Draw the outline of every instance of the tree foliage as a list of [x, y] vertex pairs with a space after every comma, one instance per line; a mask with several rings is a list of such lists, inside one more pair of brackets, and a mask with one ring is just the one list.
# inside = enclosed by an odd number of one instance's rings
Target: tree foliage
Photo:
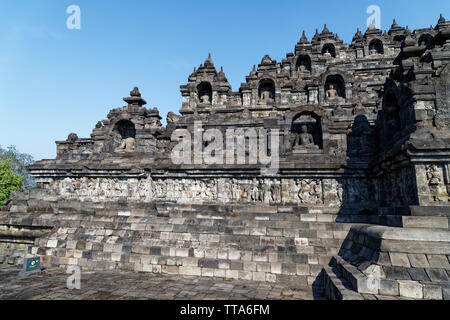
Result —
[[1, 161], [0, 164], [0, 208], [2, 207], [5, 201], [9, 199], [12, 190], [18, 190], [22, 187], [24, 180], [23, 178], [13, 173], [12, 167], [10, 163], [6, 161]]
[[30, 173], [27, 171], [26, 167], [33, 164], [34, 160], [32, 156], [24, 153], [20, 153], [15, 146], [10, 146], [6, 149], [3, 149], [0, 145], [0, 161], [5, 161], [9, 163], [14, 173], [19, 176], [23, 178], [23, 189], [27, 190], [35, 187], [36, 185], [34, 180]]

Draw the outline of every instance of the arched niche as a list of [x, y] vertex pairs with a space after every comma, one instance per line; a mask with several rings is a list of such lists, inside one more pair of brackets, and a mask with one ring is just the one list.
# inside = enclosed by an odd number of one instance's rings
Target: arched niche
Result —
[[310, 55], [300, 55], [297, 60], [296, 65], [296, 71], [299, 72], [311, 72], [311, 60], [309, 56]]
[[197, 92], [200, 103], [205, 104], [211, 104], [212, 100], [212, 87], [210, 83], [208, 82], [201, 82], [197, 87]]
[[383, 42], [379, 39], [373, 39], [369, 44], [369, 54], [372, 55], [378, 54], [383, 55], [384, 53], [384, 47]]
[[[321, 117], [315, 113], [311, 111], [302, 111], [294, 116], [292, 119], [291, 128], [291, 148], [296, 149], [296, 148], [317, 149], [323, 149], [323, 134], [322, 130]], [[308, 137], [313, 138], [309, 141]]]
[[134, 138], [136, 137], [136, 131], [135, 126], [132, 121], [126, 120], [119, 120], [115, 125], [113, 131], [121, 137], [121, 139]]
[[330, 43], [326, 43], [322, 48], [322, 55], [329, 57], [331, 57], [335, 58], [336, 56], [336, 50], [334, 45]]
[[336, 75], [331, 75], [327, 76], [324, 88], [325, 92], [325, 96], [327, 100], [340, 99], [338, 98], [344, 99], [346, 98], [345, 87], [345, 82], [342, 76], [338, 74], [334, 74]]
[[259, 100], [265, 102], [271, 102], [275, 100], [275, 84], [273, 80], [271, 79], [264, 79], [262, 80], [261, 80], [258, 88], [258, 92]]
[[136, 137], [136, 129], [134, 123], [128, 120], [120, 120], [115, 124], [113, 128], [114, 142], [114, 148], [115, 146], [114, 152], [119, 153], [131, 153], [135, 151]]
[[433, 36], [429, 34], [422, 34], [419, 39], [418, 44], [421, 46], [426, 46], [428, 48], [432, 46]]

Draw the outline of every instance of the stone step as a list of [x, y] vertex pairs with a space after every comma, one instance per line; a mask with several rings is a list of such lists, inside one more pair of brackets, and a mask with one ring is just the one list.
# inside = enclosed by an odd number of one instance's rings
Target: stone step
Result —
[[332, 300], [364, 300], [364, 297], [353, 289], [352, 285], [342, 276], [336, 268], [325, 265], [322, 270], [323, 278], [324, 282], [323, 284], [326, 297]]
[[446, 217], [450, 217], [450, 207], [448, 206], [429, 206], [423, 207], [425, 206], [411, 206], [410, 209], [410, 215], [413, 216], [426, 216], [428, 217], [433, 216]]
[[404, 216], [402, 219], [402, 226], [406, 228], [421, 228], [442, 229], [449, 229], [449, 218], [446, 216]]
[[[366, 294], [399, 297], [417, 299], [435, 299], [440, 300], [445, 299], [448, 294], [447, 289], [450, 285], [450, 281], [444, 281], [432, 282], [429, 278], [425, 280], [421, 277], [415, 276], [417, 269], [409, 268], [397, 268], [385, 267], [377, 265], [372, 265], [366, 268], [357, 267], [353, 266], [341, 258], [339, 257], [333, 259], [331, 264], [338, 272], [351, 286], [354, 290], [361, 294]], [[401, 270], [406, 277], [399, 277]], [[387, 270], [397, 271], [396, 275]]]

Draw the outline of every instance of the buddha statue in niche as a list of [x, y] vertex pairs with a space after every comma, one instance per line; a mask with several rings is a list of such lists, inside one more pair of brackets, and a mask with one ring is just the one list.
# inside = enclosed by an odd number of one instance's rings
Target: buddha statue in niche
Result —
[[115, 149], [114, 153], [131, 153], [135, 151], [135, 138], [131, 137], [127, 138], [122, 140], [119, 147]]
[[320, 147], [315, 144], [313, 136], [309, 133], [308, 132], [308, 126], [306, 125], [302, 125], [301, 129], [301, 133], [297, 134], [295, 134], [295, 138], [294, 143], [293, 145], [294, 149], [312, 149], [316, 150]]
[[210, 101], [210, 96], [207, 94], [203, 94], [205, 95], [202, 95], [200, 99], [202, 104], [208, 104], [212, 103]]
[[269, 102], [273, 101], [272, 97], [271, 96], [271, 92], [268, 90], [264, 90], [261, 95], [261, 100], [264, 102]]
[[327, 98], [329, 99], [333, 99], [337, 97], [338, 96], [338, 92], [335, 89], [334, 84], [330, 84], [329, 87], [329, 89], [327, 91]]
[[135, 152], [136, 138], [135, 140], [136, 133], [135, 126], [131, 121], [125, 120], [121, 120], [116, 124], [115, 134], [119, 141], [119, 146], [113, 151], [116, 153], [130, 153]]
[[327, 90], [326, 91], [326, 98], [327, 100], [331, 100], [339, 102], [345, 101], [345, 99], [341, 96], [342, 94], [336, 89], [337, 87], [334, 83], [330, 83]]

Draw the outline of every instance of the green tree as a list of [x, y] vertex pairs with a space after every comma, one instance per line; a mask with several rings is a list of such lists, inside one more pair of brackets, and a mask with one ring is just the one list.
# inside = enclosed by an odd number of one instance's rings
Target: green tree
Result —
[[27, 170], [26, 167], [33, 164], [34, 160], [32, 156], [24, 153], [20, 153], [15, 146], [10, 146], [6, 149], [3, 149], [0, 145], [0, 161], [6, 161], [10, 164], [12, 169], [15, 174], [23, 178], [24, 183], [22, 188], [26, 190], [36, 187], [36, 183], [31, 175]]
[[11, 191], [14, 190], [19, 190], [22, 186], [24, 181], [23, 178], [13, 173], [12, 167], [10, 163], [6, 161], [1, 161], [0, 164], [0, 209], [5, 202], [9, 199]]

